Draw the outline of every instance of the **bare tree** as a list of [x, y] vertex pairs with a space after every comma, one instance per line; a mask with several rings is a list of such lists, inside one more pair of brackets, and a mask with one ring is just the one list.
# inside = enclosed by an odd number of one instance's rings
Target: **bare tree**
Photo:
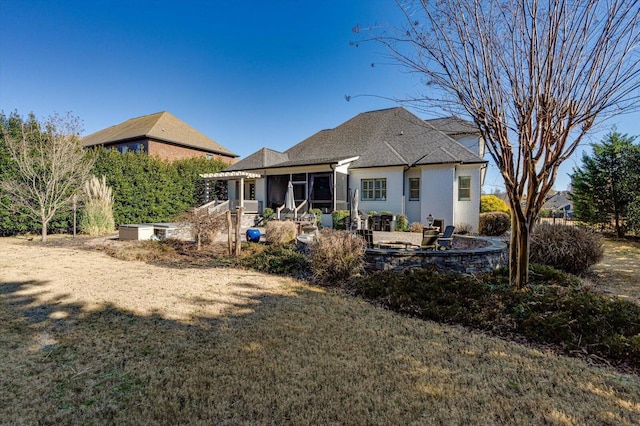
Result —
[[88, 178], [95, 159], [93, 153], [85, 150], [79, 141], [80, 123], [78, 118], [68, 114], [62, 116], [55, 114], [42, 123], [34, 119], [22, 122], [19, 130], [2, 127], [4, 139], [17, 171], [15, 175], [8, 176], [1, 183], [7, 193], [13, 209], [24, 208], [30, 216], [42, 224], [42, 242], [46, 241], [48, 223], [60, 209], [70, 206], [74, 195]]
[[517, 287], [524, 285], [528, 277], [530, 234], [537, 216], [555, 180], [560, 164], [571, 155], [587, 132], [605, 118], [627, 111], [637, 105], [640, 84], [639, 25], [640, 2], [636, 0], [529, 0], [515, 1], [493, 0], [423, 0], [419, 2], [397, 2], [407, 21], [402, 28], [371, 29], [373, 36], [364, 38], [382, 43], [395, 61], [423, 77], [430, 92], [411, 99], [415, 105], [437, 107], [449, 112], [470, 117], [477, 126], [487, 144], [487, 150], [501, 172], [512, 213], [510, 256], [510, 281]]

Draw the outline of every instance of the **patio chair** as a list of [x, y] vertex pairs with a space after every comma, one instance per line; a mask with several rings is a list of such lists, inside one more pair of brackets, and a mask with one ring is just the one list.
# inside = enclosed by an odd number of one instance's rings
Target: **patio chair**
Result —
[[420, 248], [423, 250], [428, 250], [426, 249], [435, 250], [437, 247], [437, 241], [439, 237], [438, 229], [432, 229], [426, 228], [428, 229], [423, 229], [423, 235], [422, 242]]
[[455, 230], [455, 226], [449, 225], [445, 227], [444, 232], [442, 236], [438, 238], [436, 243], [438, 249], [446, 250], [451, 248], [453, 239], [453, 234]]
[[360, 229], [356, 231], [356, 235], [357, 235], [361, 237], [365, 240], [367, 249], [368, 248], [372, 248], [374, 247], [373, 240], [373, 232], [372, 230], [364, 229]]

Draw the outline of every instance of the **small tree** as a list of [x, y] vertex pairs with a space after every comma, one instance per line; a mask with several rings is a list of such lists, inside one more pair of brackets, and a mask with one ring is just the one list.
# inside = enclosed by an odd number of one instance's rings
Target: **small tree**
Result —
[[48, 224], [58, 211], [71, 205], [74, 193], [78, 192], [88, 177], [95, 159], [93, 153], [84, 149], [80, 141], [80, 120], [70, 114], [62, 116], [54, 114], [41, 123], [32, 115], [17, 128], [7, 128], [2, 125], [2, 133], [16, 173], [11, 175], [3, 175], [2, 186], [9, 200], [10, 207], [15, 211], [22, 210], [34, 219], [40, 221], [42, 241], [46, 241]]
[[215, 240], [216, 236], [224, 228], [226, 223], [225, 214], [211, 214], [205, 209], [200, 209], [196, 208], [191, 211], [180, 216], [178, 220], [183, 223], [189, 230], [196, 243], [196, 249], [200, 251], [203, 245], [211, 245]]
[[572, 197], [576, 219], [594, 225], [609, 226], [613, 218], [615, 230], [618, 237], [622, 237], [625, 233], [624, 220], [627, 216], [629, 204], [635, 199], [640, 181], [640, 175], [637, 164], [640, 160], [640, 146], [633, 144], [635, 138], [613, 131], [606, 135], [599, 144], [592, 144], [593, 156], [583, 153], [582, 162], [582, 167], [576, 168], [571, 176], [572, 182]]

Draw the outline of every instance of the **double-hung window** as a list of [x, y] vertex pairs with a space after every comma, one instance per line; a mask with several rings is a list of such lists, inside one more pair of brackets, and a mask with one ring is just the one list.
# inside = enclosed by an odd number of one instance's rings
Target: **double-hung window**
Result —
[[386, 201], [387, 190], [386, 185], [386, 178], [380, 178], [378, 179], [362, 179], [361, 181], [362, 201]]
[[458, 201], [467, 201], [471, 200], [471, 176], [458, 176]]
[[420, 199], [420, 178], [409, 178], [409, 200], [412, 201], [416, 201]]

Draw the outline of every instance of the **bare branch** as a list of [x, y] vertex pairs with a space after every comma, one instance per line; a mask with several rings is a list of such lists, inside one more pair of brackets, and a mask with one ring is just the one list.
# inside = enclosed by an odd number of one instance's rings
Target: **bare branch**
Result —
[[[498, 0], [422, 0], [418, 3], [397, 1], [407, 22], [401, 27], [375, 31], [370, 39], [382, 43], [397, 62], [413, 72], [423, 75], [430, 93], [416, 98], [417, 102], [436, 103], [442, 109], [458, 115], [462, 113], [473, 120], [486, 142], [487, 151], [500, 169], [513, 212], [512, 236], [525, 239], [511, 244], [512, 251], [525, 250], [524, 254], [511, 252], [511, 260], [528, 257], [528, 235], [547, 194], [556, 179], [559, 165], [573, 153], [589, 130], [601, 120], [639, 107], [640, 93], [640, 0], [525, 0], [518, 2]], [[524, 261], [520, 261], [519, 285], [526, 281], [526, 271], [522, 272]]]

